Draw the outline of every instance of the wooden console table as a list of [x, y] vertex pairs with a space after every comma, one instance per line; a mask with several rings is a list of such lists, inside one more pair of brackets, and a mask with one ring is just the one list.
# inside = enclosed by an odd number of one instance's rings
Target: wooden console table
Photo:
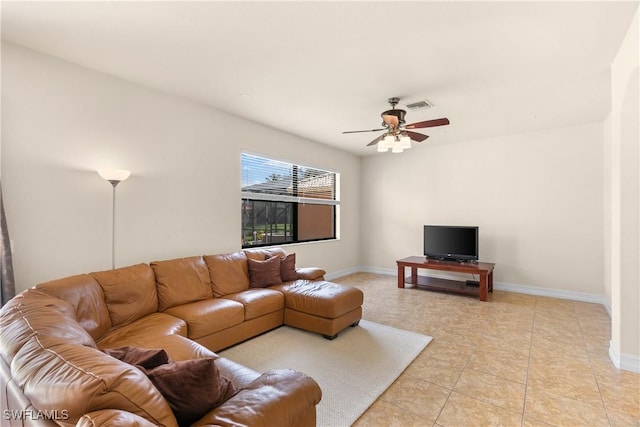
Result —
[[[417, 287], [433, 290], [446, 291], [464, 294], [478, 295], [481, 302], [487, 300], [487, 293], [493, 291], [493, 271], [495, 264], [482, 262], [475, 263], [467, 262], [445, 261], [428, 259], [423, 256], [411, 256], [397, 261], [398, 271], [398, 288], [404, 288], [406, 282]], [[446, 271], [461, 273], [477, 274], [480, 278], [478, 287], [469, 285], [464, 281], [446, 279], [423, 276], [418, 276], [417, 269], [426, 269]], [[405, 267], [411, 267], [411, 276], [405, 278]]]

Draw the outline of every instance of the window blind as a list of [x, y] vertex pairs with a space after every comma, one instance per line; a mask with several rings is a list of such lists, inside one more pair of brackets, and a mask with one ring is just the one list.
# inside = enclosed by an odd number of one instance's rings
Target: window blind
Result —
[[241, 182], [243, 199], [290, 202], [329, 205], [338, 205], [337, 188], [338, 173], [334, 172], [295, 164], [246, 153], [241, 153], [242, 178]]

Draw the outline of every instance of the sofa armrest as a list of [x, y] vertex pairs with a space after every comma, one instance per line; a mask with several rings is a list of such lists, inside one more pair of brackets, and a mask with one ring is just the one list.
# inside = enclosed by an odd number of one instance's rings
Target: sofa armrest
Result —
[[272, 425], [298, 427], [315, 426], [316, 420], [316, 405], [320, 402], [322, 394], [320, 387], [312, 378], [300, 372], [286, 369], [284, 370], [272, 370], [263, 374], [222, 404], [208, 413], [192, 426], [263, 426]]
[[83, 415], [76, 424], [76, 427], [95, 427], [99, 426], [104, 427], [119, 427], [123, 426], [134, 427], [155, 427], [155, 424], [135, 414], [121, 410], [113, 409], [106, 409], [102, 410], [94, 411]]
[[323, 280], [326, 271], [320, 268], [314, 267], [310, 267], [306, 268], [297, 268], [296, 271], [298, 275], [298, 279], [307, 280]]

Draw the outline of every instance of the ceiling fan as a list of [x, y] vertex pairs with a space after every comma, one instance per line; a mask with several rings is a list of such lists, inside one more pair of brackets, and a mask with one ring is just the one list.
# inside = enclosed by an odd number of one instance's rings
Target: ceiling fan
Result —
[[385, 111], [381, 114], [383, 121], [381, 124], [382, 128], [376, 129], [353, 131], [346, 131], [342, 134], [366, 132], [372, 132], [387, 131], [366, 145], [369, 146], [378, 144], [378, 152], [386, 152], [389, 148], [395, 153], [400, 153], [405, 149], [411, 147], [411, 140], [421, 142], [427, 139], [429, 135], [426, 135], [408, 130], [413, 129], [433, 127], [447, 125], [451, 122], [446, 118], [436, 119], [413, 123], [405, 125], [405, 110], [395, 108], [399, 101], [399, 97], [388, 98], [388, 103], [391, 105], [392, 109]]

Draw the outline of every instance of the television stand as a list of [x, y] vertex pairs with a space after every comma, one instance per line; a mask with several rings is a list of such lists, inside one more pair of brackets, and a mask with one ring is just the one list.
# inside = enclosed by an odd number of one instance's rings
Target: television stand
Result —
[[[437, 260], [416, 256], [411, 256], [397, 261], [398, 271], [398, 288], [405, 288], [405, 282], [423, 289], [453, 292], [462, 294], [478, 296], [481, 301], [487, 301], [488, 292], [493, 292], [493, 271], [495, 264], [480, 262], [475, 263], [467, 262]], [[460, 273], [477, 274], [480, 278], [478, 285], [469, 284], [468, 281], [462, 281], [423, 276], [418, 276], [418, 269], [426, 269], [455, 272]], [[405, 267], [411, 267], [411, 276], [405, 277]]]

